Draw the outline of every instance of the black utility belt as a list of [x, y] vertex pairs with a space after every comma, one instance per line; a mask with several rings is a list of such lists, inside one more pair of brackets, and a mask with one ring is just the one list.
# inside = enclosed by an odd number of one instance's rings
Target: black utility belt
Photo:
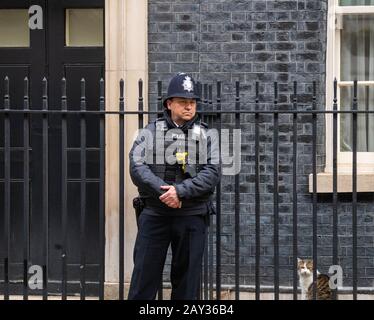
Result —
[[[206, 201], [205, 199], [200, 201], [192, 200], [187, 200], [189, 201], [184, 200], [181, 201], [182, 203], [181, 209], [194, 209], [198, 207], [199, 208], [203, 208], [201, 209], [207, 208], [207, 203], [209, 202], [208, 198]], [[151, 198], [142, 198], [145, 207], [155, 207], [164, 209], [167, 208], [174, 210], [179, 210], [170, 208], [159, 200]]]

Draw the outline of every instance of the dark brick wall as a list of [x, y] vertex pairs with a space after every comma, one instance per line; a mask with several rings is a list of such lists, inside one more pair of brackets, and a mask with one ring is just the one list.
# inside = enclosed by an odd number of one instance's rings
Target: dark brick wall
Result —
[[[309, 108], [312, 100], [312, 81], [318, 81], [317, 108], [323, 110], [325, 106], [325, 77], [327, 0], [250, 1], [229, 0], [149, 0], [149, 88], [150, 108], [156, 108], [156, 82], [162, 79], [164, 92], [171, 76], [180, 71], [191, 72], [198, 81], [212, 83], [218, 80], [223, 81], [223, 110], [233, 109], [234, 82], [240, 80], [242, 109], [254, 109], [254, 81], [260, 81], [261, 109], [273, 110], [273, 84], [276, 80], [279, 85], [279, 109], [291, 108], [292, 98], [292, 82], [297, 80], [299, 109]], [[254, 284], [255, 225], [254, 182], [254, 115], [242, 115], [242, 170], [240, 176], [240, 206], [241, 220], [240, 253], [241, 272], [240, 283], [245, 284]], [[292, 119], [290, 115], [280, 115], [279, 190], [280, 273], [281, 285], [292, 285], [292, 277]], [[274, 268], [273, 245], [273, 115], [262, 115], [261, 123], [261, 284], [272, 284]], [[310, 115], [300, 115], [298, 129], [298, 172], [297, 183], [299, 216], [298, 214], [299, 257], [312, 257], [312, 198], [308, 191], [308, 176], [312, 171], [312, 119]], [[371, 286], [374, 275], [373, 241], [374, 237], [374, 208], [372, 195], [360, 195], [358, 212], [359, 236], [359, 286]], [[222, 262], [223, 284], [234, 284], [234, 177], [225, 176], [222, 181]], [[328, 196], [318, 198], [318, 251], [320, 272], [327, 272], [332, 262], [332, 199]], [[345, 274], [344, 285], [349, 285], [351, 277], [351, 197], [346, 195], [339, 198], [339, 259]], [[325, 127], [324, 118], [320, 115], [318, 119], [318, 172], [322, 171], [325, 159], [324, 137]], [[223, 117], [224, 126], [232, 127], [233, 117], [229, 115]]]

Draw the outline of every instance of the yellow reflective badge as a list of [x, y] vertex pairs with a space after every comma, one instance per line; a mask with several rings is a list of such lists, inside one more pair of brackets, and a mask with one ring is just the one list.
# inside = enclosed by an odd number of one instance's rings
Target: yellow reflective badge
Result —
[[188, 154], [188, 152], [177, 152], [176, 155], [176, 159], [178, 163], [182, 165], [182, 169], [185, 174], [186, 165]]

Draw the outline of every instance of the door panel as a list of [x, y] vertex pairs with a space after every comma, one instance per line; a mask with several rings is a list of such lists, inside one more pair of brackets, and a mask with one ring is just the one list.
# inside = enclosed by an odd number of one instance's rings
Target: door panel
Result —
[[[49, 6], [49, 12], [54, 17], [50, 22], [50, 31], [54, 32], [49, 34], [50, 46], [50, 91], [54, 99], [51, 103], [59, 109], [61, 90], [61, 78], [65, 76], [67, 84], [68, 110], [79, 110], [81, 95], [80, 89], [82, 77], [86, 79], [86, 98], [87, 110], [99, 110], [99, 84], [100, 78], [104, 78], [104, 47], [66, 47], [66, 11], [71, 8], [104, 8], [104, 1], [52, 1]], [[79, 182], [80, 174], [80, 117], [70, 115], [68, 123], [68, 221], [68, 237], [69, 241], [67, 250], [68, 260], [68, 270], [69, 280], [78, 280], [80, 271], [79, 264], [82, 251], [82, 245], [80, 241], [81, 228], [80, 223], [80, 186]], [[98, 246], [98, 216], [99, 156], [98, 148], [99, 144], [99, 124], [97, 116], [86, 116], [87, 136], [87, 169], [86, 174], [89, 181], [87, 185], [86, 240], [85, 250], [87, 265], [87, 280], [94, 281], [94, 277], [98, 274], [98, 258], [94, 251]], [[51, 119], [54, 133], [50, 138], [50, 146], [53, 150], [50, 155], [50, 162], [55, 164], [49, 173], [56, 176], [55, 183], [50, 190], [51, 211], [58, 212], [57, 218], [61, 216], [61, 190], [60, 186], [61, 158], [61, 142], [60, 119]], [[61, 237], [57, 233], [51, 236], [51, 259], [60, 260], [62, 244]], [[60, 280], [61, 268], [51, 269], [51, 277]], [[55, 229], [60, 229], [62, 219], [56, 218], [51, 221], [51, 228], [55, 225]]]
[[[67, 82], [68, 110], [77, 110], [80, 106], [80, 82], [82, 78], [86, 79], [87, 110], [99, 110], [99, 80], [104, 77], [105, 50], [103, 46], [71, 47], [66, 46], [66, 10], [73, 8], [101, 8], [104, 16], [104, 0], [87, 1], [83, 0], [60, 1], [50, 0], [16, 1], [8, 0], [0, 2], [0, 10], [6, 8], [23, 8], [28, 9], [30, 5], [40, 5], [43, 10], [44, 29], [40, 30], [30, 30], [30, 48], [0, 48], [0, 108], [3, 108], [4, 82], [5, 74], [10, 77], [11, 108], [23, 108], [23, 79], [27, 76], [30, 80], [30, 109], [42, 109], [42, 80], [44, 76], [48, 79], [48, 95], [49, 109], [61, 109], [61, 78], [65, 77]], [[49, 115], [49, 186], [48, 190], [49, 210], [49, 279], [57, 284], [50, 286], [52, 292], [59, 292], [62, 272], [61, 255], [62, 250], [61, 217], [61, 116]], [[68, 262], [68, 281], [79, 281], [79, 265], [82, 249], [80, 242], [81, 227], [80, 222], [80, 116], [68, 116], [68, 237], [69, 241], [67, 250]], [[97, 282], [99, 258], [96, 254], [98, 229], [99, 143], [99, 121], [97, 116], [87, 116], [87, 193], [86, 242], [87, 281]], [[11, 255], [11, 279], [22, 280], [23, 242], [23, 192], [22, 187], [23, 171], [23, 133], [22, 116], [11, 116], [11, 174], [12, 180]], [[33, 115], [31, 119], [30, 140], [31, 149], [30, 158], [31, 191], [30, 234], [30, 264], [43, 265], [43, 246], [44, 232], [42, 228], [42, 172], [42, 123], [40, 115]], [[0, 119], [0, 205], [3, 206], [4, 175], [3, 126], [4, 122]], [[3, 279], [4, 240], [0, 239], [0, 278]], [[0, 225], [4, 223], [4, 212], [0, 209]], [[95, 285], [90, 292], [90, 286], [86, 294], [95, 293]], [[70, 38], [75, 36], [70, 29]], [[74, 41], [80, 40], [78, 34]], [[105, 19], [98, 19], [100, 24]], [[71, 291], [79, 288], [70, 287]]]
[[[86, 92], [90, 93], [86, 98], [87, 110], [99, 110], [99, 79], [104, 77], [103, 65], [69, 65], [65, 67], [64, 73], [67, 80], [67, 91], [69, 95], [69, 105], [71, 106], [71, 110], [79, 110], [80, 106], [80, 100], [81, 96], [80, 93], [81, 79], [82, 77], [86, 79]], [[99, 124], [96, 116], [87, 116], [87, 129], [90, 134], [87, 138], [87, 147], [93, 148], [94, 147], [98, 148], [99, 144]], [[68, 143], [69, 147], [73, 148], [80, 147], [79, 128], [79, 117], [72, 118], [69, 124]]]
[[[45, 62], [45, 30], [29, 30], [30, 47], [5, 47], [0, 45], [0, 108], [4, 108], [4, 79], [7, 75], [9, 79], [10, 109], [23, 109], [24, 81], [25, 76], [29, 78], [30, 102], [30, 108], [39, 108], [41, 101], [40, 90], [38, 80], [44, 72]], [[10, 205], [10, 245], [11, 251], [9, 255], [10, 262], [9, 275], [11, 280], [17, 280], [22, 279], [23, 269], [23, 245], [24, 241], [23, 220], [23, 116], [11, 114], [10, 117], [10, 142], [11, 168]], [[0, 191], [0, 205], [2, 209], [0, 212], [0, 220], [1, 226], [4, 226], [4, 137], [4, 122], [2, 117], [0, 124]], [[9, 9], [19, 9], [28, 10], [31, 4], [31, 1], [19, 0], [21, 1], [1, 1], [0, 6], [0, 10]], [[5, 256], [5, 235], [3, 231], [0, 246], [0, 266], [3, 265]], [[35, 0], [32, 3], [44, 7], [44, 1]], [[0, 267], [0, 276], [3, 280], [4, 273], [4, 269]], [[32, 157], [33, 149], [30, 153], [30, 158]], [[24, 22], [28, 27], [28, 20]]]

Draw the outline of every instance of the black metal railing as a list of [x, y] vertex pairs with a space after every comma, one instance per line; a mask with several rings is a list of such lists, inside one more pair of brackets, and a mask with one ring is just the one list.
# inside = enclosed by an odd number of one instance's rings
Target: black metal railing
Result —
[[[313, 185], [311, 197], [312, 237], [312, 248], [311, 257], [317, 267], [319, 262], [318, 245], [318, 199], [317, 174], [321, 164], [317, 163], [318, 147], [318, 123], [327, 115], [332, 115], [333, 120], [332, 135], [333, 140], [332, 237], [332, 264], [337, 265], [339, 261], [338, 232], [338, 116], [343, 113], [352, 115], [352, 244], [352, 298], [357, 299], [358, 288], [357, 233], [357, 114], [374, 114], [369, 110], [357, 110], [357, 81], [354, 81], [352, 111], [338, 111], [337, 84], [335, 79], [333, 109], [317, 108], [317, 82], [311, 84], [311, 104], [300, 110], [298, 99], [298, 84], [293, 82], [289, 108], [280, 105], [279, 84], [274, 82], [272, 101], [267, 103], [269, 111], [259, 107], [262, 103], [261, 84], [256, 81], [254, 96], [242, 101], [239, 81], [234, 84], [235, 93], [232, 101], [228, 97], [223, 103], [222, 82], [217, 82], [213, 94], [213, 85], [204, 84], [199, 86], [202, 96], [200, 112], [204, 120], [221, 132], [227, 122], [226, 115], [233, 115], [234, 119], [230, 124], [231, 128], [239, 129], [246, 123], [241, 116], [252, 115], [253, 134], [251, 143], [254, 155], [249, 157], [254, 171], [235, 174], [230, 191], [223, 191], [224, 180], [217, 186], [215, 200], [217, 214], [211, 222], [206, 241], [206, 251], [203, 262], [200, 292], [200, 299], [222, 299], [222, 287], [228, 285], [235, 292], [235, 299], [241, 299], [243, 269], [250, 266], [244, 258], [254, 257], [252, 277], [255, 299], [259, 300], [263, 291], [261, 282], [262, 274], [261, 258], [262, 254], [261, 232], [264, 225], [261, 221], [263, 207], [261, 201], [263, 170], [261, 160], [264, 154], [263, 142], [270, 136], [272, 143], [272, 155], [273, 181], [271, 185], [273, 226], [271, 234], [273, 255], [272, 259], [273, 279], [272, 291], [276, 300], [280, 298], [280, 257], [281, 240], [280, 219], [280, 156], [282, 116], [289, 115], [290, 121], [289, 141], [293, 143], [291, 152], [292, 166], [290, 184], [291, 210], [288, 215], [292, 218], [292, 249], [288, 256], [290, 262], [288, 269], [291, 275], [291, 292], [293, 300], [298, 298], [297, 259], [299, 255], [298, 210], [299, 199], [298, 178], [300, 174], [298, 168], [298, 127], [301, 116], [311, 116], [311, 139], [306, 143], [312, 147], [311, 162]], [[99, 192], [97, 209], [98, 241], [96, 268], [97, 276], [93, 281], [97, 286], [96, 297], [104, 300], [105, 236], [105, 164], [107, 160], [105, 152], [105, 123], [109, 116], [117, 117], [119, 129], [119, 220], [118, 259], [119, 299], [125, 299], [125, 229], [125, 194], [127, 187], [125, 183], [125, 117], [137, 115], [139, 128], [143, 128], [146, 114], [150, 117], [162, 115], [162, 82], [157, 82], [157, 93], [156, 110], [144, 111], [143, 82], [139, 81], [138, 111], [125, 110], [124, 81], [120, 81], [119, 111], [105, 111], [104, 80], [100, 80], [100, 96], [97, 109], [87, 110], [86, 81], [82, 78], [80, 106], [77, 110], [69, 109], [65, 78], [61, 83], [61, 105], [49, 107], [47, 78], [42, 80], [43, 96], [41, 108], [30, 109], [29, 79], [24, 80], [24, 101], [22, 109], [12, 105], [9, 87], [10, 80], [7, 76], [4, 81], [4, 102], [0, 114], [3, 129], [0, 150], [3, 154], [3, 177], [0, 181], [3, 186], [3, 199], [1, 205], [3, 239], [1, 261], [3, 271], [1, 283], [2, 292], [6, 301], [11, 295], [11, 288], [16, 282], [11, 276], [12, 265], [21, 261], [12, 261], [11, 237], [13, 228], [11, 194], [13, 180], [11, 176], [11, 139], [12, 133], [11, 116], [22, 115], [23, 138], [22, 154], [23, 176], [21, 180], [23, 187], [22, 222], [18, 221], [23, 227], [22, 249], [22, 282], [24, 299], [28, 299], [29, 293], [30, 241], [31, 193], [36, 173], [30, 173], [30, 154], [34, 151], [30, 142], [30, 125], [33, 117], [42, 116], [41, 150], [42, 168], [41, 176], [42, 198], [42, 235], [41, 239], [42, 255], [43, 286], [41, 292], [43, 299], [48, 299], [50, 292], [50, 221], [49, 197], [50, 165], [48, 156], [51, 151], [49, 145], [49, 117], [58, 115], [61, 127], [61, 178], [59, 182], [61, 194], [61, 254], [59, 261], [52, 261], [61, 269], [58, 288], [62, 299], [67, 299], [69, 292], [69, 250], [68, 151], [68, 123], [73, 118], [78, 118], [80, 130], [80, 176], [78, 180], [80, 186], [79, 221], [79, 276], [76, 280], [79, 284], [79, 294], [82, 300], [87, 298], [87, 250], [90, 239], [87, 231], [88, 215], [88, 203], [94, 200], [87, 197], [87, 186], [90, 180], [87, 176], [87, 116], [93, 116], [99, 125], [98, 158], [98, 176]], [[251, 176], [245, 183], [254, 187], [253, 195], [254, 211], [250, 213], [254, 218], [254, 251], [244, 250], [241, 236], [246, 232], [243, 225], [241, 190], [241, 177], [243, 173]], [[222, 250], [222, 229], [233, 221], [234, 226], [232, 247], [225, 243], [225, 254]], [[223, 197], [233, 195], [233, 214], [223, 209]], [[262, 117], [272, 116], [271, 130], [261, 131]], [[163, 299], [163, 282], [161, 278], [158, 299]], [[223, 255], [232, 262], [222, 264]], [[317, 294], [314, 280], [314, 300]], [[227, 265], [233, 266], [233, 272], [228, 270]], [[223, 217], [228, 218], [224, 224]], [[338, 295], [335, 289], [334, 298]]]

